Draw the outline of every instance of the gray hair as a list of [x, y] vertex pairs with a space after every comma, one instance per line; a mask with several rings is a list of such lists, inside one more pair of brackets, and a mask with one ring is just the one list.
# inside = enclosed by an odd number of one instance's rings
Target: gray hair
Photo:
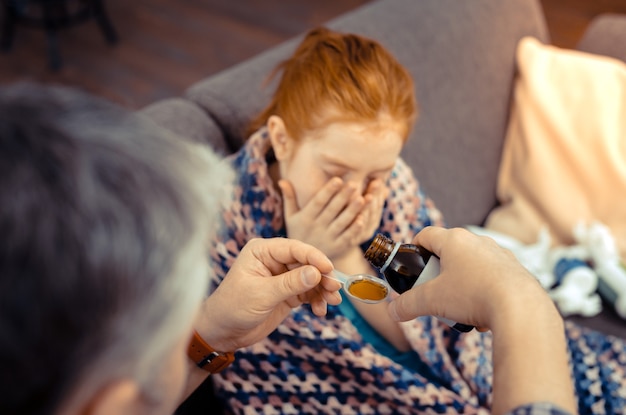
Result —
[[160, 360], [183, 336], [207, 288], [206, 269], [193, 269], [204, 253], [209, 235], [216, 230], [220, 186], [230, 180], [231, 172], [206, 146], [194, 145], [169, 133], [136, 114], [86, 94], [66, 88], [21, 84], [0, 91], [0, 310], [0, 384], [8, 386], [0, 391], [0, 413], [53, 413], [69, 393], [93, 394], [107, 380], [129, 376], [146, 383]]

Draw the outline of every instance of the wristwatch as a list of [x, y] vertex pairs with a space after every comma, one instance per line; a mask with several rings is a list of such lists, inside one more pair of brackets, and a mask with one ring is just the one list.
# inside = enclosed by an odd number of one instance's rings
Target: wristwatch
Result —
[[234, 360], [234, 352], [218, 352], [205, 342], [199, 334], [194, 330], [192, 338], [188, 347], [188, 356], [195, 362], [197, 366], [211, 373], [218, 373], [230, 365]]

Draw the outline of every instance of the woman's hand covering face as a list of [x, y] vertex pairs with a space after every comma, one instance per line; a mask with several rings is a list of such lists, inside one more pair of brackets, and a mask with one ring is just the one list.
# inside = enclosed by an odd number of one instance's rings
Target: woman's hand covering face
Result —
[[316, 247], [333, 260], [339, 258], [349, 250], [370, 239], [380, 223], [383, 207], [388, 191], [381, 179], [372, 180], [367, 186], [363, 195], [359, 194], [358, 187], [354, 182], [345, 182], [337, 176], [330, 180], [302, 207], [298, 206], [295, 191], [291, 183], [283, 179], [279, 183], [283, 195], [284, 215], [287, 233], [290, 238], [300, 240]]

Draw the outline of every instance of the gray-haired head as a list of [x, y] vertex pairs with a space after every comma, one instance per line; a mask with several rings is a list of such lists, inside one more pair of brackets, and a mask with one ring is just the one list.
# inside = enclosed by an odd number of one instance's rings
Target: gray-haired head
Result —
[[183, 336], [206, 290], [208, 269], [196, 266], [204, 254], [208, 234], [215, 230], [219, 189], [232, 173], [207, 148], [199, 147], [169, 133], [136, 114], [74, 89], [23, 84], [2, 88], [0, 98], [0, 302], [0, 413], [52, 414], [70, 393], [88, 395], [101, 386], [102, 381], [129, 376], [147, 385], [160, 358]]

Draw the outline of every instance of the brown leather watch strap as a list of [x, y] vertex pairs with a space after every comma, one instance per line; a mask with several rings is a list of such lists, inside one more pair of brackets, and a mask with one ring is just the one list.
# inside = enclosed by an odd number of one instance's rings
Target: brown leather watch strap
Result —
[[195, 362], [197, 366], [211, 373], [217, 373], [229, 366], [234, 360], [234, 353], [230, 352], [226, 352], [224, 353], [215, 351], [211, 346], [206, 343], [198, 333], [194, 330], [192, 338], [188, 347], [188, 356]]

